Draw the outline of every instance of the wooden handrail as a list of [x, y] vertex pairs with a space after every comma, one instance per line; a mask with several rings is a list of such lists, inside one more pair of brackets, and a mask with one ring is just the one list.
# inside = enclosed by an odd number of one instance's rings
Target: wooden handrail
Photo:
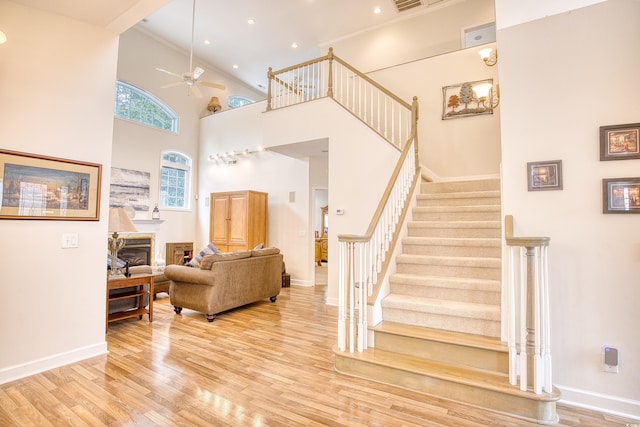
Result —
[[[394, 170], [370, 223], [367, 230], [364, 235], [339, 235], [337, 240], [348, 242], [365, 242], [369, 240], [373, 234], [397, 179], [402, 169], [405, 160], [409, 153], [409, 150], [411, 146], [410, 141], [416, 137], [417, 127], [415, 121], [412, 125], [414, 128], [402, 151]], [[413, 108], [417, 110], [417, 97], [414, 97]], [[415, 147], [417, 150], [417, 143]]]
[[518, 246], [527, 247], [544, 246], [548, 246], [550, 241], [550, 237], [513, 237], [513, 215], [505, 215], [505, 239], [508, 246]]

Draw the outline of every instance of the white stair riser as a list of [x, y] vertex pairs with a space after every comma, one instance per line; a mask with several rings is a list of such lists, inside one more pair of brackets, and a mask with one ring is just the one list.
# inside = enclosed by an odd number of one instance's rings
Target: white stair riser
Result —
[[441, 287], [421, 286], [411, 285], [400, 283], [394, 283], [392, 280], [390, 285], [392, 293], [410, 296], [465, 302], [485, 304], [499, 305], [501, 301], [501, 297], [500, 292], [485, 291], [481, 290], [455, 289]]
[[500, 322], [489, 320], [458, 316], [453, 316], [434, 313], [412, 311], [385, 307], [383, 306], [383, 318], [387, 321], [402, 323], [406, 324], [453, 331], [480, 335], [492, 337], [500, 337]]
[[408, 232], [410, 236], [419, 237], [435, 237], [458, 238], [500, 238], [500, 228], [479, 228], [475, 229], [471, 228], [444, 228], [422, 227], [409, 224], [408, 227]]
[[403, 243], [402, 248], [404, 254], [423, 255], [449, 256], [472, 257], [484, 257], [499, 258], [501, 255], [501, 248], [493, 246], [479, 246], [445, 245], [447, 246], [434, 244]]
[[459, 192], [482, 191], [500, 191], [500, 183], [499, 179], [491, 179], [487, 180], [475, 180], [461, 181], [437, 182], [421, 183], [421, 193], [444, 193]]
[[460, 197], [434, 198], [434, 195], [417, 195], [417, 206], [420, 207], [445, 206], [467, 206], [490, 205], [500, 205], [501, 201], [499, 197], [492, 196]]
[[419, 208], [413, 211], [412, 221], [500, 221], [500, 212], [482, 211], [436, 211], [426, 210]]
[[458, 278], [472, 278], [485, 279], [500, 280], [501, 276], [501, 269], [494, 267], [477, 267], [450, 265], [424, 264], [406, 263], [399, 261], [397, 263], [397, 273], [403, 273], [430, 276], [455, 277]]

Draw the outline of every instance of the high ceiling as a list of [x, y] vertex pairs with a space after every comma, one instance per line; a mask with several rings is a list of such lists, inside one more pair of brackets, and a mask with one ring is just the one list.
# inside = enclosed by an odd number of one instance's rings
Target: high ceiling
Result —
[[[348, 36], [410, 16], [442, 7], [460, 0], [410, 0], [417, 5], [400, 13], [396, 4], [407, 0], [195, 0], [194, 55], [205, 63], [238, 78], [256, 89], [265, 91], [267, 81], [266, 74], [269, 66], [276, 70], [326, 54], [320, 47]], [[38, 0], [11, 0], [17, 3], [67, 16], [117, 31], [126, 30], [123, 15], [145, 17], [136, 27], [188, 52], [191, 44], [194, 0]], [[374, 14], [374, 7], [380, 7], [380, 13]], [[247, 23], [252, 18], [255, 24]], [[293, 42], [297, 44], [297, 48], [292, 47]]]

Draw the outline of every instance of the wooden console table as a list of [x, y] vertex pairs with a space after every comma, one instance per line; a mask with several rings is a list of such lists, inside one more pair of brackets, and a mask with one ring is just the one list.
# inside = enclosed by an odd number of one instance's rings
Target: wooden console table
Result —
[[[114, 321], [137, 316], [141, 319], [144, 314], [148, 314], [150, 323], [153, 319], [153, 306], [154, 284], [154, 278], [153, 274], [134, 274], [129, 277], [111, 279], [107, 279], [106, 309], [106, 324], [105, 329], [107, 332], [109, 323]], [[134, 308], [109, 314], [109, 303], [112, 301], [128, 299], [135, 299], [137, 304]], [[111, 290], [133, 287], [133, 291], [111, 296]], [[145, 309], [145, 296], [148, 296], [148, 307]]]

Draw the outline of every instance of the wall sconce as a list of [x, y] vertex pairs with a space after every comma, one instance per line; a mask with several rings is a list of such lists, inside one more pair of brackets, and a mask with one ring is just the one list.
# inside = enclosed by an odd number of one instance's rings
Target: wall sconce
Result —
[[493, 50], [492, 48], [485, 48], [481, 50], [478, 53], [484, 62], [486, 66], [493, 66], [497, 64], [498, 60], [498, 55], [497, 50]]
[[236, 164], [238, 160], [241, 156], [246, 156], [255, 153], [264, 151], [263, 147], [259, 147], [254, 150], [245, 149], [241, 151], [237, 152], [233, 150], [228, 152], [225, 152], [221, 154], [209, 155], [209, 160], [219, 162], [223, 162], [229, 164]]
[[207, 106], [207, 110], [213, 113], [217, 112], [218, 111], [222, 108], [220, 103], [218, 97], [212, 97], [208, 105]]
[[498, 107], [500, 102], [500, 98], [499, 85], [496, 85], [495, 91], [491, 89], [493, 89], [493, 85], [490, 83], [483, 83], [473, 86], [473, 90], [479, 103], [483, 105], [484, 107], [492, 110]]
[[0, 30], [0, 44], [4, 44], [7, 40], [7, 38], [4, 32]]

